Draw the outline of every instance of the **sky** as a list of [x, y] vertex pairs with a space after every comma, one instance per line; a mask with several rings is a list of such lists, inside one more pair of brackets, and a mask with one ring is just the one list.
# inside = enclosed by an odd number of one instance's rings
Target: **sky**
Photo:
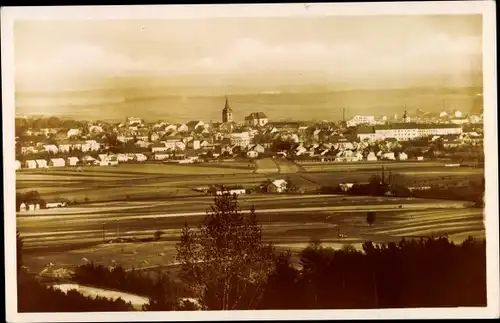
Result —
[[460, 85], [472, 74], [480, 73], [482, 66], [481, 15], [448, 15], [434, 16], [414, 15], [410, 16], [358, 16], [251, 18], [222, 18], [198, 20], [172, 20], [32, 21], [16, 21], [14, 29], [15, 79], [17, 91], [60, 91], [106, 89], [127, 86], [139, 87], [173, 85], [184, 86], [228, 86], [269, 90], [290, 85], [298, 86], [310, 84], [342, 84], [348, 87], [392, 87], [396, 84], [423, 86], [428, 79], [445, 75], [451, 82]]

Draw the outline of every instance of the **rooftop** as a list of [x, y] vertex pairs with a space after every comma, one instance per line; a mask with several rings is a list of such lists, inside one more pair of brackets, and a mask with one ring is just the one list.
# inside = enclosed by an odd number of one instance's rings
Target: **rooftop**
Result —
[[375, 125], [374, 128], [376, 130], [402, 129], [434, 129], [457, 128], [461, 128], [461, 125], [454, 124], [438, 123], [390, 123], [392, 124], [379, 125]]
[[246, 117], [245, 116], [245, 120], [259, 119], [263, 119], [268, 117], [262, 112], [254, 112], [252, 113]]

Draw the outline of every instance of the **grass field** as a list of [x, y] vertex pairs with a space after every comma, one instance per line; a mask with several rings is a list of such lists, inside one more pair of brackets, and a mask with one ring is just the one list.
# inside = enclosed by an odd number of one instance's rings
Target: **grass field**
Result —
[[[468, 236], [484, 237], [483, 211], [479, 209], [461, 208], [433, 208], [414, 210], [402, 210], [396, 209], [377, 212], [375, 224], [370, 227], [366, 222], [366, 211], [362, 211], [357, 207], [350, 208], [346, 207], [347, 211], [320, 211], [312, 213], [258, 213], [258, 219], [262, 226], [265, 240], [271, 242], [280, 249], [289, 249], [293, 251], [299, 251], [305, 247], [311, 239], [321, 239], [325, 245], [336, 247], [351, 245], [360, 249], [362, 243], [367, 240], [378, 242], [398, 241], [403, 237], [437, 236], [447, 234], [450, 238], [458, 243]], [[178, 241], [185, 218], [170, 218], [164, 222], [153, 219], [143, 221], [156, 221], [157, 225], [155, 229], [144, 230], [139, 226], [128, 230], [126, 222], [121, 223], [121, 237], [151, 237], [156, 229], [160, 229], [166, 233], [160, 242], [151, 242], [116, 244], [98, 244], [102, 231], [98, 229], [77, 231], [79, 243], [89, 242], [90, 246], [76, 247], [64, 252], [50, 251], [46, 247], [52, 244], [56, 245], [74, 238], [75, 232], [55, 232], [47, 236], [35, 231], [25, 233], [23, 238], [28, 248], [43, 245], [44, 249], [28, 252], [24, 263], [34, 271], [40, 271], [49, 261], [60, 267], [69, 268], [82, 262], [82, 257], [107, 266], [114, 262], [122, 264], [125, 268], [147, 268], [159, 266], [170, 266], [175, 264], [175, 245]], [[201, 216], [186, 219], [191, 227], [200, 221]], [[107, 232], [108, 238], [117, 235], [112, 225]], [[377, 209], [376, 205], [369, 206], [375, 202], [367, 202], [367, 207]], [[339, 238], [338, 233], [344, 234], [346, 238]], [[128, 229], [133, 227], [128, 223]]]
[[279, 168], [274, 159], [270, 158], [266, 158], [262, 159], [259, 159], [255, 160], [256, 170], [257, 173], [275, 173], [279, 172]]
[[[194, 188], [220, 184], [255, 187], [269, 179], [288, 178], [297, 186], [316, 189], [322, 186], [332, 186], [344, 182], [365, 182], [382, 168], [380, 163], [336, 164], [303, 167], [286, 160], [268, 158], [255, 160], [256, 172], [244, 162], [232, 161], [224, 165], [124, 164], [114, 167], [91, 167], [80, 170], [69, 169], [27, 170], [16, 173], [16, 191], [38, 190], [44, 199], [65, 198], [81, 202], [87, 199], [90, 203], [70, 207], [17, 214], [17, 225], [24, 239], [26, 251], [25, 264], [38, 273], [49, 261], [60, 267], [70, 267], [81, 262], [85, 258], [107, 265], [113, 260], [129, 268], [154, 268], [158, 266], [175, 267], [175, 246], [184, 223], [194, 226], [202, 219], [205, 209], [212, 203], [212, 197], [193, 191]], [[422, 199], [320, 195], [307, 195], [253, 194], [240, 197], [241, 208], [247, 211], [252, 204], [256, 206], [258, 219], [263, 226], [264, 238], [279, 248], [298, 251], [304, 248], [312, 238], [322, 239], [325, 245], [340, 247], [349, 244], [357, 248], [366, 240], [377, 242], [395, 241], [407, 237], [448, 234], [454, 241], [459, 242], [469, 235], [484, 236], [483, 209], [471, 209], [466, 202]], [[442, 165], [415, 163], [397, 167], [393, 164], [385, 169], [404, 175], [410, 185], [435, 181], [477, 180], [484, 177], [484, 170], [475, 168], [446, 168]], [[151, 237], [157, 229], [166, 233], [160, 242], [116, 244], [102, 244], [103, 222], [107, 237]], [[366, 224], [366, 211], [377, 211], [376, 223], [371, 227]], [[338, 233], [345, 234], [347, 238], [339, 238]]]

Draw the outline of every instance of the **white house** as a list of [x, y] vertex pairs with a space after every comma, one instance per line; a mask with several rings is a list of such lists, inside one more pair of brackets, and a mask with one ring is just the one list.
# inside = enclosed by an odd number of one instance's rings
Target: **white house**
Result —
[[140, 153], [136, 153], [138, 154], [135, 154], [135, 160], [139, 162], [143, 162], [147, 160], [147, 158], [144, 154]]
[[86, 144], [88, 145], [90, 151], [96, 151], [100, 150], [100, 143], [95, 140], [86, 140]]
[[70, 129], [69, 131], [68, 129], [67, 136], [68, 138], [74, 136], [76, 136], [80, 134], [80, 130], [78, 129]]
[[461, 111], [457, 110], [455, 110], [454, 113], [454, 117], [457, 118], [462, 118], [463, 113]]
[[244, 148], [251, 144], [251, 138], [249, 132], [242, 132], [240, 133], [233, 133], [229, 135], [229, 138], [231, 145], [236, 145]]
[[35, 159], [37, 166], [37, 168], [46, 168], [48, 167], [47, 162], [46, 160], [41, 159], [37, 159], [36, 161]]
[[272, 182], [267, 186], [267, 190], [268, 192], [281, 193], [285, 191], [286, 191], [287, 183], [286, 181], [282, 179], [277, 179], [279, 180], [275, 180]]
[[28, 210], [31, 211], [40, 210], [40, 204], [36, 203], [36, 204], [34, 203], [32, 204], [28, 204]]
[[60, 150], [59, 149], [56, 145], [52, 144], [48, 145], [44, 145], [45, 151], [52, 153], [56, 153]]
[[367, 157], [367, 161], [377, 161], [378, 159], [374, 152], [370, 152]]
[[15, 169], [18, 170], [21, 168], [21, 162], [19, 160], [15, 160]]
[[417, 159], [419, 161], [423, 161], [424, 159], [424, 157], [422, 156], [418, 156]]
[[117, 160], [120, 162], [128, 162], [129, 158], [130, 157], [126, 154], [119, 153], [117, 156]]
[[80, 160], [76, 157], [69, 157], [68, 160], [68, 165], [71, 166], [77, 166], [79, 161]]
[[440, 112], [439, 116], [442, 118], [448, 116], [448, 113], [444, 111], [443, 111], [441, 112]]
[[399, 156], [399, 160], [406, 160], [408, 159], [408, 155], [406, 153], [402, 152], [400, 152], [398, 158]]
[[32, 169], [37, 168], [37, 164], [35, 160], [27, 160], [26, 163], [27, 168]]
[[255, 112], [245, 117], [245, 122], [250, 126], [263, 126], [267, 124], [268, 123], [268, 119], [266, 115], [262, 112]]
[[65, 160], [62, 158], [54, 158], [50, 160], [49, 165], [52, 167], [64, 167], [65, 165]]
[[172, 155], [168, 153], [155, 153], [154, 155], [154, 159], [157, 160], [163, 160], [167, 159]]
[[27, 205], [25, 203], [21, 203], [20, 208], [20, 212], [26, 212], [27, 210]]
[[395, 156], [394, 152], [387, 152], [382, 154], [382, 158], [388, 160], [394, 160], [396, 159]]

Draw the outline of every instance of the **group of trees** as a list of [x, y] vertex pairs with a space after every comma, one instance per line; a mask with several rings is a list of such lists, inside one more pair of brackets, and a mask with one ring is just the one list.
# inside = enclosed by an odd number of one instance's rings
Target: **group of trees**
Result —
[[74, 290], [69, 291], [66, 293], [43, 284], [38, 281], [24, 269], [22, 255], [23, 242], [19, 232], [16, 233], [16, 256], [17, 278], [17, 296], [18, 312], [81, 312], [104, 311], [129, 311], [133, 310], [132, 305], [120, 299], [113, 300], [101, 297], [94, 298], [85, 296]]
[[[468, 239], [460, 245], [456, 245], [445, 237], [413, 240], [378, 245], [368, 241], [363, 246], [363, 252], [347, 247], [342, 250], [322, 247], [320, 242], [314, 242], [300, 254], [300, 269], [293, 265], [290, 254], [279, 252], [273, 246], [262, 241], [262, 232], [255, 219], [255, 210], [251, 209], [248, 216], [243, 216], [239, 210], [236, 196], [219, 196], [196, 232], [186, 226], [177, 248], [179, 261], [182, 265], [181, 271], [184, 279], [205, 309], [223, 310], [232, 309], [279, 309], [368, 308], [443, 306], [480, 306], [486, 304], [486, 265], [485, 242]], [[368, 212], [366, 221], [371, 225], [375, 220], [375, 213]]]
[[[76, 268], [74, 280], [83, 284], [98, 285], [148, 296], [151, 300], [144, 310], [191, 310], [197, 308], [191, 303], [178, 301], [185, 297], [196, 299], [201, 309], [209, 310], [288, 309], [405, 308], [412, 307], [461, 306], [486, 306], [486, 256], [485, 241], [468, 239], [458, 246], [445, 237], [414, 240], [402, 240], [398, 243], [375, 244], [369, 241], [363, 244], [363, 252], [347, 246], [340, 250], [324, 247], [320, 241], [314, 241], [299, 254], [299, 267], [292, 259], [290, 252], [282, 252], [269, 243], [265, 243], [253, 207], [246, 215], [240, 211], [237, 196], [227, 194], [215, 197], [214, 202], [197, 228], [190, 228], [186, 223], [177, 246], [177, 259], [180, 264], [180, 275], [185, 287], [181, 288], [161, 273], [156, 280], [134, 272], [125, 272], [122, 267], [110, 268], [89, 264]], [[40, 309], [40, 305], [32, 303], [33, 293], [49, 293], [46, 288], [33, 289], [21, 288], [19, 296], [21, 302], [20, 308], [30, 311]], [[125, 309], [127, 305], [119, 302], [97, 300], [92, 310], [103, 310], [103, 307]], [[375, 214], [367, 213], [367, 222], [371, 225], [375, 220]], [[76, 299], [82, 308], [93, 300]], [[74, 293], [59, 302], [63, 304], [77, 297]]]
[[185, 288], [172, 280], [162, 272], [154, 273], [154, 275], [144, 273], [134, 270], [126, 272], [122, 266], [117, 266], [109, 268], [89, 262], [89, 263], [76, 267], [73, 275], [72, 280], [80, 284], [85, 285], [97, 286], [131, 293], [146, 297], [148, 297], [151, 301], [149, 305], [145, 306], [144, 310], [152, 309], [163, 310], [169, 310], [180, 309], [176, 298], [189, 296]]
[[44, 208], [46, 204], [45, 200], [41, 198], [41, 197], [38, 191], [29, 191], [24, 193], [18, 192], [16, 192], [16, 210], [19, 211], [20, 209], [21, 204], [39, 204], [40, 208]]
[[435, 239], [425, 239], [377, 245], [367, 241], [363, 246], [363, 252], [347, 247], [341, 250], [323, 247], [320, 243], [313, 243], [300, 253], [300, 262], [302, 269], [297, 269], [290, 261], [290, 257], [283, 257], [278, 261], [274, 271], [269, 277], [260, 309], [325, 309], [392, 308], [451, 306], [486, 306], [486, 265], [485, 242], [469, 239], [457, 246], [444, 237]]
[[62, 119], [55, 117], [42, 117], [40, 118], [32, 118], [34, 119], [26, 118], [15, 118], [15, 124], [16, 134], [18, 135], [22, 134], [25, 130], [34, 129], [57, 129], [61, 128], [65, 129], [78, 128], [83, 128], [87, 126], [87, 122], [68, 119]]

